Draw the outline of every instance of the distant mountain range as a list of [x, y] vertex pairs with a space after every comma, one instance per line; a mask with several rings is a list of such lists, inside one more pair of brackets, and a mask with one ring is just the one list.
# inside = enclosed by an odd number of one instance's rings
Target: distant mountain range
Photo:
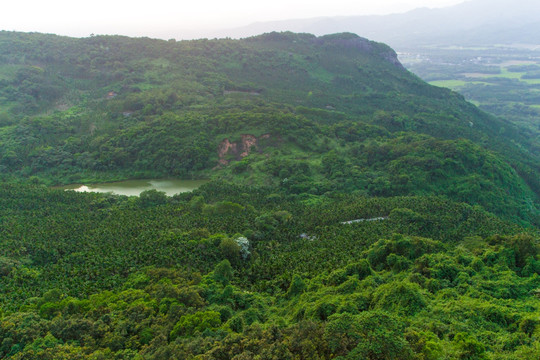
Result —
[[254, 23], [244, 27], [221, 31], [218, 35], [240, 38], [273, 31], [283, 31], [304, 32], [320, 35], [341, 32], [352, 32], [371, 39], [384, 42], [396, 48], [415, 46], [444, 45], [470, 46], [504, 44], [540, 44], [540, 0], [472, 0], [450, 7], [434, 9], [420, 8], [405, 13], [379, 16], [358, 16], [326, 17]]

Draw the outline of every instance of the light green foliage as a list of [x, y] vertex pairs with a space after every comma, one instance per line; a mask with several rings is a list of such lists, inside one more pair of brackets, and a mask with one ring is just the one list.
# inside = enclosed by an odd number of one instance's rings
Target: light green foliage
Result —
[[171, 332], [170, 339], [173, 340], [181, 336], [190, 336], [201, 333], [206, 330], [213, 330], [221, 325], [221, 317], [220, 313], [213, 311], [207, 311], [203, 312], [198, 312], [194, 314], [190, 315], [186, 315], [182, 316]]
[[400, 314], [414, 314], [422, 310], [427, 304], [425, 297], [417, 284], [398, 281], [400, 282], [390, 283], [380, 286], [373, 295], [373, 300], [375, 308], [397, 313]]
[[140, 193], [138, 200], [139, 204], [143, 207], [148, 207], [162, 205], [166, 203], [167, 203], [167, 197], [165, 193], [154, 189], [150, 190], [147, 190]]

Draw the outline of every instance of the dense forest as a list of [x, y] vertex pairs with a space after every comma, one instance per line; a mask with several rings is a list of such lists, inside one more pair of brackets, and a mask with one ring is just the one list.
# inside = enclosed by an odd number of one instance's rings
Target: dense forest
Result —
[[[540, 357], [540, 311], [540, 143], [516, 124], [484, 113], [452, 91], [431, 86], [403, 68], [391, 48], [348, 33], [317, 37], [308, 34], [272, 33], [241, 40], [166, 41], [105, 35], [79, 39], [32, 33], [0, 32], [0, 359], [222, 359], [531, 359]], [[65, 191], [54, 185], [155, 177], [211, 179], [194, 192], [171, 196], [151, 189], [137, 197]]]

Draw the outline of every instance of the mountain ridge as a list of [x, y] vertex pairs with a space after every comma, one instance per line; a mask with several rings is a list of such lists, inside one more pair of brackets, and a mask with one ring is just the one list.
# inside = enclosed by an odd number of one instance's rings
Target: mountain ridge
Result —
[[[515, 1], [501, 0], [496, 2], [477, 0], [473, 0], [443, 8], [419, 8], [403, 13], [383, 15], [342, 16], [284, 20], [268, 22], [260, 22], [245, 26], [217, 32], [210, 36], [228, 36], [240, 38], [270, 31], [291, 31], [312, 33], [318, 35], [347, 31], [362, 34], [371, 39], [387, 43], [398, 49], [432, 45], [453, 45], [480, 46], [490, 44], [539, 43], [540, 39], [536, 34], [540, 33], [540, 23], [536, 15], [540, 10], [540, 5], [534, 1], [525, 0]], [[511, 32], [517, 28], [520, 32]]]

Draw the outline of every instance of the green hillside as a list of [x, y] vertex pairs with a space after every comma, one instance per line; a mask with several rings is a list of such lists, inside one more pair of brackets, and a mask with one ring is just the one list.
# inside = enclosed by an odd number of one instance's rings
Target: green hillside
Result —
[[[2, 32], [0, 38], [2, 81], [0, 96], [3, 110], [0, 132], [0, 162], [4, 175], [16, 178], [35, 176], [50, 184], [146, 177], [226, 177], [249, 184], [279, 185], [285, 178], [292, 191], [319, 195], [330, 191], [357, 190], [369, 195], [386, 196], [417, 194], [436, 194], [481, 205], [501, 215], [528, 221], [537, 212], [540, 187], [538, 144], [532, 143], [510, 124], [482, 113], [455, 93], [428, 85], [402, 68], [392, 49], [349, 33], [317, 37], [307, 34], [273, 33], [242, 40], [203, 40], [178, 42], [108, 36], [74, 39], [48, 35]], [[218, 150], [225, 139], [237, 148], [220, 155]]]
[[[540, 357], [540, 260], [539, 256], [540, 162], [539, 144], [509, 122], [487, 115], [450, 90], [429, 85], [401, 67], [392, 48], [348, 33], [317, 37], [308, 34], [272, 33], [241, 40], [166, 41], [105, 35], [79, 39], [32, 33], [0, 32], [0, 359], [292, 359], [471, 359], [531, 359]], [[152, 190], [135, 197], [64, 191], [52, 185], [159, 177], [211, 179], [194, 192], [171, 196]]]

